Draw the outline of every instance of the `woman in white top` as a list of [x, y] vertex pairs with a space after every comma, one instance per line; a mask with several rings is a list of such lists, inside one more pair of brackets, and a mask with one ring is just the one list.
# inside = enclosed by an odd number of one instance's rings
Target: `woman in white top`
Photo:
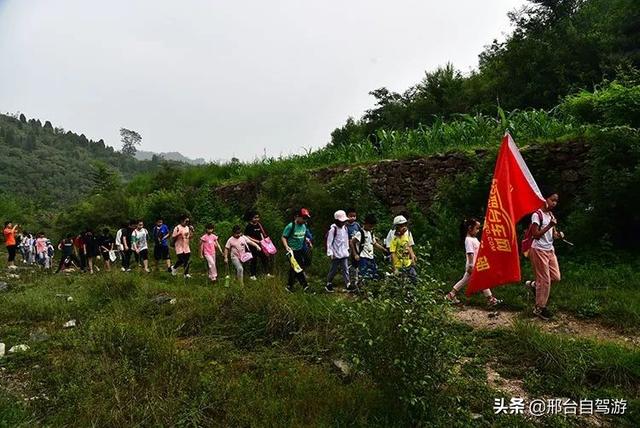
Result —
[[547, 303], [549, 298], [551, 282], [559, 281], [561, 278], [559, 267], [553, 244], [554, 238], [558, 239], [564, 236], [561, 232], [556, 231], [555, 227], [557, 223], [552, 211], [558, 205], [559, 195], [555, 192], [548, 192], [544, 195], [545, 199], [544, 207], [532, 214], [531, 224], [533, 239], [529, 255], [535, 275], [535, 282], [527, 281], [525, 284], [529, 287], [535, 289], [536, 303], [533, 313], [540, 318], [546, 320], [550, 319], [553, 316], [547, 308]]
[[[461, 236], [464, 240], [466, 260], [466, 266], [464, 275], [453, 287], [451, 291], [445, 295], [446, 299], [456, 304], [461, 304], [455, 295], [468, 283], [472, 273], [480, 246], [480, 241], [476, 238], [482, 224], [476, 218], [471, 218], [463, 221], [460, 227]], [[494, 307], [503, 302], [493, 296], [490, 289], [486, 289], [481, 291], [487, 299], [487, 306]]]

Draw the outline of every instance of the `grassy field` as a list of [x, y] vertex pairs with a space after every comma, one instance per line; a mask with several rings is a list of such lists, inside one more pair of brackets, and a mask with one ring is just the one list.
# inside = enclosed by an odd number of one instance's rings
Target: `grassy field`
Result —
[[[78, 274], [54, 276], [31, 269], [19, 269], [19, 278], [7, 278], [3, 258], [0, 280], [9, 283], [9, 291], [0, 292], [0, 340], [10, 346], [26, 343], [31, 349], [0, 358], [0, 426], [505, 426], [584, 426], [590, 423], [631, 427], [640, 417], [640, 351], [637, 347], [544, 331], [530, 321], [526, 293], [514, 285], [498, 290], [508, 309], [527, 309], [513, 326], [492, 330], [477, 329], [455, 321], [453, 308], [443, 302], [442, 293], [460, 272], [458, 263], [433, 263], [423, 267], [423, 281], [415, 288], [393, 281], [382, 282], [362, 297], [321, 293], [321, 278], [314, 277], [314, 292], [286, 294], [280, 277], [239, 285], [208, 284], [199, 261], [194, 267], [195, 278], [188, 281], [162, 273], [103, 273], [93, 276]], [[554, 307], [616, 328], [633, 330], [638, 322], [638, 271], [634, 263], [621, 261], [611, 266], [564, 261], [565, 280], [552, 291]], [[630, 401], [626, 415], [608, 419], [567, 418], [558, 416], [533, 419], [518, 415], [494, 415], [493, 398], [515, 396], [487, 381], [492, 372], [521, 386], [527, 397], [624, 398]], [[154, 302], [158, 294], [176, 299], [176, 304]], [[347, 363], [349, 374], [336, 367], [338, 359]], [[78, 327], [66, 329], [61, 325], [73, 318]], [[473, 298], [471, 305], [483, 303]]]

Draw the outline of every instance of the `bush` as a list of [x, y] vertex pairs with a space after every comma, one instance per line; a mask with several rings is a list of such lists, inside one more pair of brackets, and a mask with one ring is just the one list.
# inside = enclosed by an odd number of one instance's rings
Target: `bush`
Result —
[[377, 297], [353, 303], [344, 307], [346, 319], [343, 329], [345, 350], [356, 367], [370, 375], [386, 394], [389, 400], [399, 399], [402, 406], [417, 419], [421, 420], [440, 417], [442, 406], [447, 406], [441, 392], [451, 375], [450, 371], [461, 345], [447, 330], [446, 309], [440, 296], [425, 286], [433, 287], [435, 281], [427, 278], [416, 288], [404, 286], [396, 281], [383, 284]]
[[630, 126], [636, 128], [640, 128], [640, 85], [624, 85], [616, 81], [614, 81], [592, 92], [584, 91], [566, 97], [563, 103], [559, 105], [559, 110], [563, 113], [582, 123], [595, 124], [605, 126]]

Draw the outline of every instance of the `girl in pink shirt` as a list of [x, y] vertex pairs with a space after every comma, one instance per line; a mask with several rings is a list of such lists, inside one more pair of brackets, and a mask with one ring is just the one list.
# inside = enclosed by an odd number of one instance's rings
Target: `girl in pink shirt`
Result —
[[189, 273], [190, 261], [190, 248], [189, 243], [193, 233], [193, 226], [189, 225], [190, 221], [188, 216], [182, 216], [179, 223], [174, 229], [172, 233], [172, 237], [174, 241], [177, 258], [177, 262], [172, 266], [169, 269], [173, 276], [177, 275], [177, 268], [184, 265], [184, 278], [192, 278]]
[[260, 246], [251, 240], [242, 235], [242, 230], [240, 226], [234, 226], [232, 231], [233, 235], [228, 240], [225, 245], [224, 257], [227, 264], [229, 260], [229, 254], [231, 257], [231, 261], [236, 270], [237, 278], [242, 286], [243, 284], [243, 272], [244, 274], [243, 266], [245, 254], [247, 253], [251, 254], [249, 247], [250, 245], [255, 247], [261, 251]]
[[212, 282], [217, 282], [217, 273], [215, 255], [216, 257], [216, 249], [218, 249], [222, 255], [223, 252], [219, 244], [218, 237], [214, 233], [214, 224], [206, 224], [206, 232], [200, 239], [200, 257], [206, 259], [208, 266], [208, 275]]

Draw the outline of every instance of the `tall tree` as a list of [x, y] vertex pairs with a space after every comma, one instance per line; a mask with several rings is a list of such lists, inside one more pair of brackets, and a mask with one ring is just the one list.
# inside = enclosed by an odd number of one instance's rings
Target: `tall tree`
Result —
[[133, 157], [136, 154], [137, 150], [136, 146], [138, 146], [141, 144], [142, 138], [138, 132], [124, 128], [121, 128], [120, 131], [121, 141], [123, 144], [121, 149], [122, 153]]

